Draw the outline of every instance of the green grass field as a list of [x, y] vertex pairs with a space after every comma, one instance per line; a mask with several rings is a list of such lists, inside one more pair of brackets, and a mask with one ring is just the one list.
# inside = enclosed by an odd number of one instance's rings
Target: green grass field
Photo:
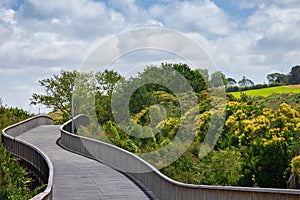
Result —
[[[281, 86], [268, 88], [253, 90], [244, 91], [247, 95], [252, 96], [261, 96], [265, 97], [270, 95], [274, 93], [300, 93], [300, 85], [290, 85], [288, 86]], [[231, 94], [237, 98], [239, 98], [241, 93], [242, 92], [232, 92]]]

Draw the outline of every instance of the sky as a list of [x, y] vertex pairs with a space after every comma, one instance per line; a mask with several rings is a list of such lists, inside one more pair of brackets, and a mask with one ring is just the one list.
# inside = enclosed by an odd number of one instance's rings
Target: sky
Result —
[[[42, 93], [43, 89], [39, 85], [38, 81], [53, 76], [62, 70], [78, 70], [85, 59], [96, 46], [117, 34], [137, 28], [154, 27], [160, 27], [179, 32], [200, 45], [215, 64], [218, 70], [222, 71], [226, 76], [240, 81], [243, 75], [257, 83], [267, 83], [266, 75], [273, 72], [288, 73], [292, 67], [300, 63], [300, 0], [187, 0], [183, 1], [175, 0], [70, 0], [51, 0], [47, 1], [39, 0], [0, 0], [0, 97], [5, 105], [19, 107], [36, 114], [39, 109], [43, 112], [47, 111], [42, 105], [30, 106], [30, 98], [33, 93]], [[154, 61], [150, 56], [144, 59], [148, 62]], [[139, 55], [139, 62], [144, 62]]]

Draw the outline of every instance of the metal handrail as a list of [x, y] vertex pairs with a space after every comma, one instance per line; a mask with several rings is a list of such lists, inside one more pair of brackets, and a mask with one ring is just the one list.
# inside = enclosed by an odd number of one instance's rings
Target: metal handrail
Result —
[[[160, 199], [241, 199], [263, 199], [270, 200], [275, 198], [278, 199], [300, 199], [300, 190], [292, 189], [263, 188], [228, 186], [198, 185], [181, 183], [171, 179], [164, 175], [153, 166], [136, 155], [132, 153], [108, 143], [77, 135], [71, 134], [68, 129], [70, 126], [71, 120], [61, 126], [61, 139], [60, 144], [64, 146], [67, 149], [101, 161], [109, 165], [134, 177], [145, 185], [149, 189]], [[87, 116], [83, 115], [75, 116], [75, 124], [77, 128], [80, 126], [81, 120], [86, 124], [88, 120]], [[135, 173], [132, 169], [137, 169]]]
[[30, 168], [34, 167], [36, 169], [30, 169], [38, 171], [38, 178], [40, 182], [47, 185], [46, 189], [42, 192], [33, 197], [31, 200], [48, 200], [52, 199], [53, 177], [53, 166], [48, 156], [44, 153], [38, 148], [29, 143], [16, 137], [27, 131], [41, 125], [53, 125], [53, 120], [46, 116], [36, 116], [20, 122], [12, 125], [6, 128], [2, 132], [2, 141], [5, 147], [9, 153], [21, 159], [27, 163]]

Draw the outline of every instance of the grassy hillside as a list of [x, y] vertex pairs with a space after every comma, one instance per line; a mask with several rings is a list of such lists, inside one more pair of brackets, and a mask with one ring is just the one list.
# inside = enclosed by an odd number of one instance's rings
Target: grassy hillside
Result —
[[[252, 96], [261, 96], [265, 97], [269, 96], [274, 93], [300, 93], [300, 85], [289, 85], [287, 86], [281, 86], [268, 88], [253, 90], [244, 91], [247, 95]], [[237, 98], [239, 98], [241, 94], [241, 92], [232, 92], [231, 94]]]

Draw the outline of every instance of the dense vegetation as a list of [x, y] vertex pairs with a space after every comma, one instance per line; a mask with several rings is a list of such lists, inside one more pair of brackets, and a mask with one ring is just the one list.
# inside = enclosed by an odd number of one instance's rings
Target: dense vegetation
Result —
[[[0, 199], [11, 200], [16, 200], [29, 199], [39, 192], [40, 187], [33, 191], [29, 190], [32, 179], [27, 177], [27, 173], [18, 163], [17, 159], [8, 154], [0, 140]], [[7, 107], [2, 105], [2, 102], [0, 102], [0, 130], [12, 124], [16, 123], [25, 119], [31, 116], [30, 114], [23, 110], [16, 108]]]
[[[206, 98], [202, 98], [199, 107], [204, 108], [201, 114], [195, 117], [199, 119], [197, 128], [193, 134], [196, 136], [194, 141], [186, 152], [175, 162], [160, 170], [165, 174], [170, 177], [181, 182], [200, 184], [225, 185], [253, 186], [258, 187], [271, 187], [286, 188], [288, 179], [291, 173], [290, 163], [293, 157], [297, 156], [300, 150], [298, 146], [300, 126], [300, 120], [299, 103], [295, 109], [290, 105], [286, 103], [281, 103], [278, 108], [273, 109], [262, 105], [262, 99], [256, 100], [250, 99], [246, 97], [244, 100], [232, 100], [227, 102], [226, 114], [226, 118], [222, 133], [215, 148], [207, 156], [202, 159], [198, 159], [199, 147], [204, 137], [208, 127], [211, 114], [209, 109], [210, 105]], [[169, 116], [165, 122], [165, 125], [158, 134], [151, 138], [145, 139], [141, 139], [130, 136], [121, 130], [114, 122], [110, 120], [104, 123], [101, 128], [107, 134], [104, 138], [108, 137], [109, 141], [123, 148], [135, 153], [154, 151], [172, 142], [172, 139], [179, 125], [180, 116]], [[148, 114], [149, 109], [143, 109], [132, 117], [134, 122], [142, 124], [147, 124]], [[158, 93], [156, 92], [152, 95], [159, 95], [158, 99], [161, 99], [161, 104], [166, 104], [169, 100], [165, 100], [169, 94], [162, 92]], [[101, 135], [91, 134], [90, 130], [86, 130], [83, 134], [101, 139]], [[287, 96], [292, 99], [297, 97], [294, 93]], [[206, 91], [202, 91], [200, 96], [205, 96]], [[170, 100], [175, 97], [169, 96]]]
[[[243, 93], [238, 99], [227, 93], [226, 102], [216, 105], [212, 102], [222, 102], [223, 89], [218, 87], [226, 78], [218, 71], [209, 79], [206, 71], [193, 70], [184, 64], [163, 64], [159, 67], [150, 67], [136, 77], [126, 80], [116, 72], [110, 71], [99, 72], [94, 76], [90, 74], [82, 74], [76, 73], [76, 79], [79, 83], [79, 95], [74, 94], [76, 100], [84, 98], [86, 103], [76, 107], [76, 113], [90, 114], [96, 108], [96, 120], [89, 127], [80, 129], [80, 134], [109, 142], [135, 153], [155, 152], [169, 145], [168, 153], [164, 155], [154, 153], [151, 158], [145, 158], [161, 170], [166, 175], [181, 182], [200, 184], [250, 186], [257, 187], [271, 187], [286, 188], [288, 179], [291, 175], [300, 176], [299, 151], [300, 111], [299, 94], [288, 93], [282, 94], [274, 94], [267, 97], [251, 97]], [[200, 147], [205, 142], [205, 138], [210, 126], [215, 126], [211, 120], [215, 116], [222, 118], [223, 114], [222, 109], [226, 110], [224, 124], [217, 142], [209, 154], [203, 157], [199, 152]], [[176, 161], [166, 167], [160, 165], [183, 148], [185, 152]], [[176, 73], [180, 73], [192, 88], [182, 90], [183, 84], [176, 84]], [[193, 141], [187, 146], [183, 142], [189, 135], [193, 135]], [[129, 117], [126, 119], [127, 109], [124, 101], [129, 98]], [[186, 120], [191, 121], [196, 125], [192, 129], [186, 124]], [[176, 135], [179, 129], [183, 131], [184, 135], [178, 138]], [[122, 92], [129, 93], [131, 96], [117, 96]], [[245, 76], [242, 82], [247, 85], [249, 81]], [[213, 92], [221, 96], [212, 98]], [[170, 89], [175, 83], [176, 91]], [[136, 85], [140, 86], [131, 93]], [[122, 115], [121, 120], [114, 118]], [[167, 68], [171, 73], [165, 74]], [[88, 81], [92, 77], [96, 77], [92, 81]], [[89, 88], [97, 88], [93, 90], [86, 90]], [[183, 110], [182, 105], [188, 105]], [[90, 105], [93, 100], [94, 108]], [[70, 105], [66, 100], [65, 105]], [[83, 98], [82, 94], [88, 94]], [[143, 138], [141, 134], [148, 136]], [[70, 77], [65, 77], [66, 81]]]

